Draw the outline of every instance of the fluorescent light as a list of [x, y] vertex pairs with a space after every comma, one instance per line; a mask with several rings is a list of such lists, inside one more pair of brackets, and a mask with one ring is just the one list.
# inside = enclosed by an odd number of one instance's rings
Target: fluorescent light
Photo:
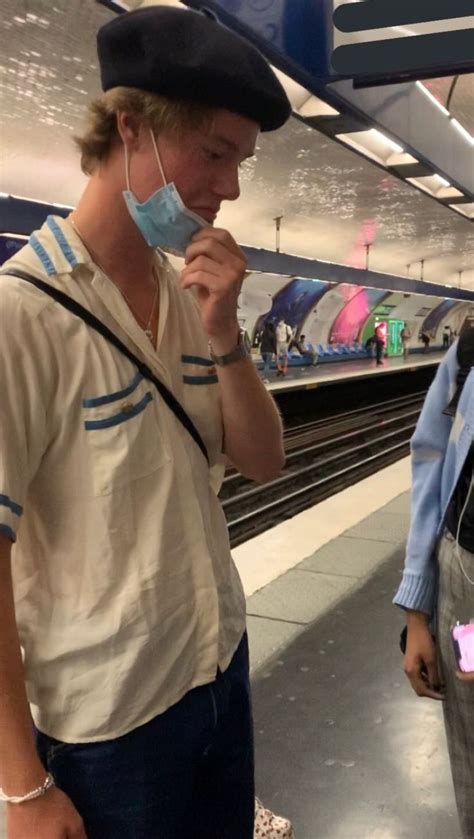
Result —
[[272, 66], [274, 72], [285, 90], [293, 110], [303, 117], [330, 116], [340, 115], [338, 111], [330, 105], [312, 94], [304, 87], [288, 76], [276, 67]]
[[402, 147], [389, 138], [384, 134], [377, 129], [370, 129], [374, 136], [377, 136], [383, 140], [394, 152], [401, 155], [404, 151], [403, 147]]
[[311, 94], [307, 89], [300, 85], [295, 81], [277, 68], [271, 67], [284, 88], [289, 99], [293, 110], [296, 111], [303, 106], [306, 101], [311, 98]]
[[389, 157], [386, 161], [386, 166], [401, 166], [406, 165], [415, 164], [419, 163], [418, 159], [406, 152], [399, 154], [394, 154]]
[[449, 186], [449, 188], [442, 188], [439, 192], [436, 197], [441, 199], [450, 198], [454, 198], [463, 197], [464, 193], [459, 190], [455, 187]]
[[324, 101], [313, 95], [310, 95], [306, 101], [297, 110], [300, 116], [306, 117], [329, 116], [337, 116], [341, 113]]
[[449, 207], [455, 210], [459, 213], [465, 217], [469, 219], [474, 219], [474, 203], [467, 203], [465, 204], [450, 204]]
[[449, 198], [460, 197], [464, 194], [454, 187], [444, 178], [437, 174], [432, 174], [432, 175], [420, 177], [408, 178], [406, 180], [418, 188], [436, 198]]
[[5, 192], [0, 192], [0, 198], [9, 198], [11, 197], [10, 194], [4, 193]]
[[451, 120], [452, 124], [463, 137], [469, 141], [471, 145], [474, 145], [474, 138], [464, 127], [461, 123], [459, 123], [457, 119], [453, 118]]
[[450, 115], [449, 111], [443, 106], [429, 90], [428, 88], [419, 81], [415, 81], [417, 86], [438, 108], [444, 114], [449, 117]]
[[28, 240], [29, 236], [22, 234], [6, 232], [2, 232], [1, 234], [0, 232], [0, 237], [7, 238], [12, 238], [24, 240]]
[[373, 128], [368, 130], [336, 135], [336, 138], [355, 149], [376, 162], [385, 166], [390, 164], [387, 162], [393, 157], [393, 153], [404, 154], [404, 149], [376, 129]]

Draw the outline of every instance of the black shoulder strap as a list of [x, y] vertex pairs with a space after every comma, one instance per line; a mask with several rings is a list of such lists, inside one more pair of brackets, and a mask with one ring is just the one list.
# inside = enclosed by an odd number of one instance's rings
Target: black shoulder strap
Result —
[[23, 271], [10, 269], [10, 270], [0, 272], [0, 275], [14, 276], [32, 284], [51, 297], [77, 317], [81, 319], [98, 332], [134, 364], [145, 378], [153, 383], [166, 403], [194, 440], [201, 450], [208, 463], [209, 459], [205, 445], [196, 427], [182, 406], [171, 392], [153, 373], [148, 366], [133, 353], [107, 326], [79, 303], [58, 289]]
[[456, 354], [459, 367], [456, 379], [456, 390], [453, 397], [447, 407], [443, 410], [443, 414], [450, 416], [455, 416], [460, 397], [466, 380], [474, 363], [474, 327], [467, 327], [461, 334], [458, 341]]

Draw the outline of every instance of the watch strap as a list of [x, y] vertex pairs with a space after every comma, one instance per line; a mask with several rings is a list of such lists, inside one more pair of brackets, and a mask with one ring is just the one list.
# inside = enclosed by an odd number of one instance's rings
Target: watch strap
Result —
[[244, 329], [241, 329], [239, 333], [239, 338], [236, 347], [228, 353], [223, 355], [214, 355], [212, 347], [212, 343], [209, 341], [209, 346], [210, 358], [213, 364], [220, 366], [226, 366], [233, 363], [248, 357], [249, 353], [249, 349], [245, 342], [246, 333]]

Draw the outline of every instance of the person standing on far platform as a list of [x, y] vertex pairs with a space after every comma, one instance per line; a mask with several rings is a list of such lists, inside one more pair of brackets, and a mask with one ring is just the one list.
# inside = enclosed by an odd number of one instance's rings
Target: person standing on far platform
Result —
[[428, 353], [431, 339], [431, 335], [427, 330], [423, 330], [420, 334], [420, 338], [423, 344], [423, 353]]
[[270, 383], [268, 377], [270, 374], [271, 363], [277, 351], [275, 328], [273, 322], [269, 321], [265, 325], [261, 335], [260, 348], [261, 356], [264, 364], [263, 371], [263, 382], [266, 384]]
[[277, 345], [277, 376], [284, 376], [287, 374], [288, 366], [289, 343], [293, 335], [291, 327], [281, 318], [277, 324], [275, 332]]
[[[247, 262], [232, 234], [212, 225], [223, 201], [239, 197], [239, 166], [254, 153], [259, 132], [277, 129], [289, 118], [292, 108], [273, 70], [254, 47], [207, 16], [188, 9], [154, 5], [114, 17], [97, 33], [103, 95], [91, 105], [89, 129], [79, 140], [82, 168], [90, 177], [79, 203], [67, 220], [52, 215], [1, 271], [0, 315], [0, 798], [7, 803], [7, 839], [253, 839], [255, 802], [253, 739], [244, 592], [230, 552], [226, 522], [218, 496], [227, 459], [246, 476], [261, 483], [279, 476], [284, 460], [281, 419], [254, 366], [236, 311]], [[186, 258], [180, 275], [171, 267], [165, 249]], [[110, 332], [91, 327], [91, 312]]]
[[376, 365], [379, 366], [383, 365], [383, 361], [385, 346], [385, 341], [383, 332], [383, 328], [380, 324], [380, 326], [376, 327], [374, 331], [374, 339], [376, 351]]
[[405, 609], [407, 626], [407, 643], [403, 668], [417, 696], [442, 701], [450, 761], [458, 812], [464, 839], [474, 838], [474, 672], [466, 672], [473, 663], [471, 651], [467, 652], [463, 669], [458, 664], [451, 630], [458, 623], [469, 627], [474, 621], [474, 435], [469, 419], [474, 413], [474, 371], [471, 366], [472, 357], [464, 367], [459, 366], [456, 343], [446, 353], [427, 395], [412, 441], [412, 490], [411, 519], [403, 577], [393, 603]]
[[443, 329], [443, 349], [448, 349], [451, 344], [451, 328], [449, 325], [445, 325]]
[[409, 353], [409, 345], [411, 337], [411, 333], [407, 326], [405, 325], [400, 332], [400, 338], [402, 345], [403, 355], [403, 359], [407, 360]]

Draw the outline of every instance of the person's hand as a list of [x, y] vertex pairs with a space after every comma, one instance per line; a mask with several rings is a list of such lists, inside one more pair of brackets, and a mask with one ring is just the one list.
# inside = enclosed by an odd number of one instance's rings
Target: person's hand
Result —
[[435, 645], [429, 629], [426, 616], [419, 613], [413, 612], [408, 614], [407, 621], [408, 630], [406, 651], [404, 661], [404, 671], [407, 676], [414, 691], [421, 697], [426, 697], [437, 700], [443, 700], [445, 697], [441, 686], [437, 662]]
[[18, 804], [7, 804], [7, 839], [87, 839], [82, 819], [69, 798], [54, 785], [42, 797]]
[[237, 303], [247, 266], [245, 256], [229, 232], [218, 228], [207, 227], [195, 234], [185, 253], [186, 264], [181, 274], [181, 286], [186, 289], [196, 286], [197, 292], [197, 299], [200, 307], [202, 324], [207, 336], [212, 339], [230, 340], [229, 350], [235, 346], [239, 327], [237, 316]]

